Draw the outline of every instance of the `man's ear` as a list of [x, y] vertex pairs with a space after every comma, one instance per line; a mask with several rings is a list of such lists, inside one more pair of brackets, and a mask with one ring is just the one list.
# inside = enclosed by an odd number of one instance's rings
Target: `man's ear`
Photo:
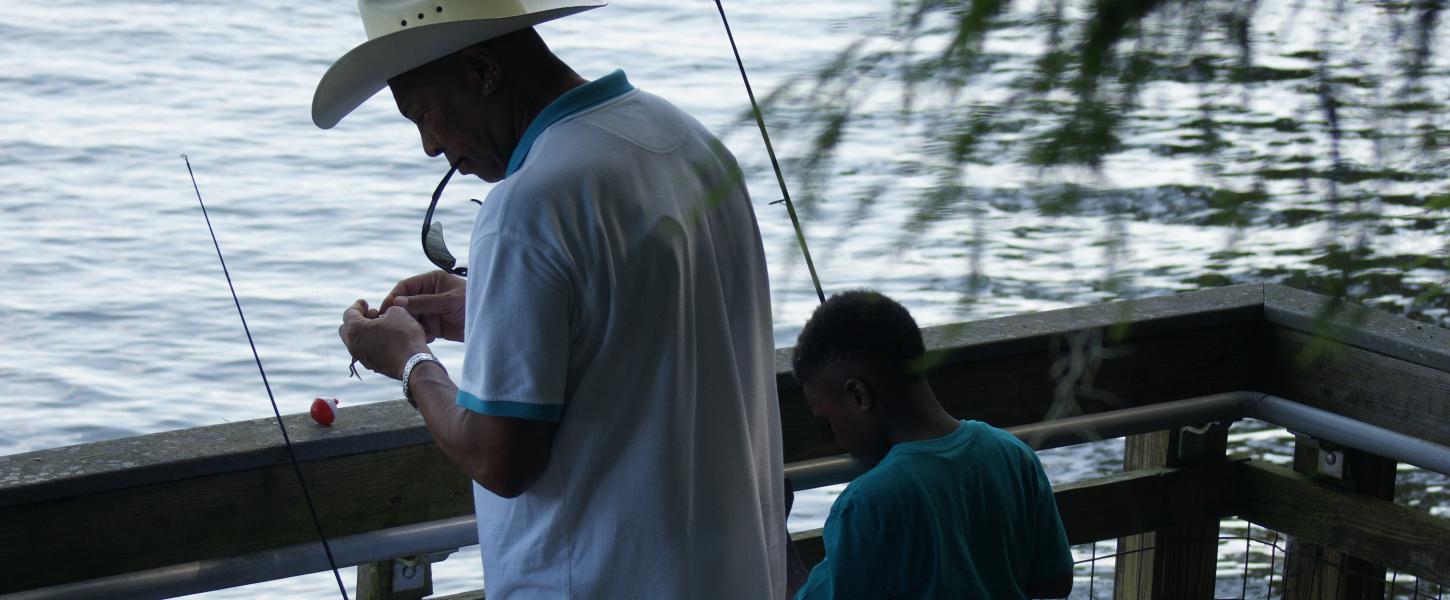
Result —
[[461, 51], [460, 57], [466, 70], [468, 79], [470, 83], [479, 87], [485, 96], [490, 95], [497, 89], [501, 81], [502, 75], [501, 64], [496, 55], [486, 45], [476, 44]]
[[847, 399], [851, 406], [863, 412], [869, 412], [874, 409], [874, 398], [870, 386], [863, 380], [856, 378], [849, 378], [844, 382], [843, 386], [847, 395]]

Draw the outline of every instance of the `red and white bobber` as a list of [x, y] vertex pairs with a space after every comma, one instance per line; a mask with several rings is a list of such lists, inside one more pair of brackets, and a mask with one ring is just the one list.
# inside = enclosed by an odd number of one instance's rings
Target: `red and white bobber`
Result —
[[338, 399], [334, 398], [316, 397], [313, 402], [310, 409], [310, 413], [313, 420], [320, 425], [325, 426], [329, 426], [335, 421], [336, 417], [337, 408], [340, 403]]

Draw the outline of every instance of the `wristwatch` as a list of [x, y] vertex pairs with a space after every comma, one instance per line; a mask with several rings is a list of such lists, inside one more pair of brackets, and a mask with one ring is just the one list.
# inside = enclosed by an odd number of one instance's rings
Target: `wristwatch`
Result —
[[446, 370], [440, 360], [430, 353], [416, 353], [408, 359], [403, 369], [401, 379], [404, 397], [416, 410], [417, 404], [410, 391], [410, 377], [415, 367], [422, 362], [433, 362]]

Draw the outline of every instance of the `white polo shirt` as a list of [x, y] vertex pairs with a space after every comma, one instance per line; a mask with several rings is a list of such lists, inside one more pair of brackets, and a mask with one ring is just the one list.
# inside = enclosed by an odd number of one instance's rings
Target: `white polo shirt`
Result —
[[477, 413], [560, 422], [548, 466], [538, 483], [516, 499], [503, 499], [474, 486], [486, 594], [490, 600], [549, 598], [682, 598], [779, 599], [785, 596], [781, 433], [776, 396], [768, 284], [761, 240], [741, 171], [728, 150], [699, 123], [656, 96], [635, 90], [619, 71], [561, 96], [535, 119], [513, 156], [506, 179], [490, 192], [474, 225], [467, 288], [466, 350], [457, 403]]

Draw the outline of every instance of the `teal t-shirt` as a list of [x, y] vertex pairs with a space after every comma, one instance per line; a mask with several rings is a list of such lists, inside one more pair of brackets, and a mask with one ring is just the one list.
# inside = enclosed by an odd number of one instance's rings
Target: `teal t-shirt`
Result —
[[813, 569], [796, 599], [974, 598], [993, 599], [1028, 598], [1023, 590], [1029, 581], [1049, 582], [1071, 572], [1072, 560], [1050, 484], [1034, 452], [1011, 434], [978, 421], [964, 421], [954, 433], [935, 439], [895, 444], [880, 463], [851, 483], [833, 504], [824, 528], [825, 559]]

